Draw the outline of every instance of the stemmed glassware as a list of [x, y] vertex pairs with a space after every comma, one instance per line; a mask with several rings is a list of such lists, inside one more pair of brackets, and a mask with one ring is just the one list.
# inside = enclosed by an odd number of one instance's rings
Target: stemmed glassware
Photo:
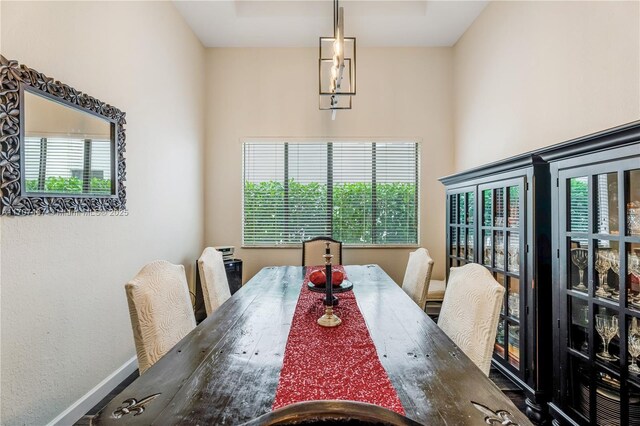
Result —
[[[638, 278], [640, 278], [640, 258], [634, 253], [629, 252], [628, 257], [628, 270], [627, 272], [633, 275]], [[640, 297], [639, 299], [640, 293], [633, 294], [629, 288], [627, 297], [630, 303], [637, 307], [640, 305]]]
[[605, 283], [606, 275], [611, 266], [611, 264], [609, 260], [609, 256], [603, 253], [597, 253], [594, 267], [598, 273], [600, 283], [595, 293], [596, 296], [601, 297], [610, 297], [611, 293], [607, 291], [608, 287], [609, 286], [605, 287]]
[[587, 291], [587, 288], [584, 284], [584, 272], [588, 265], [588, 250], [583, 248], [575, 248], [571, 250], [571, 258], [574, 265], [578, 268], [579, 274], [579, 285], [572, 287], [576, 290], [583, 291]]
[[492, 247], [492, 241], [490, 236], [486, 236], [485, 238], [484, 249], [483, 258], [484, 256], [484, 264], [487, 265], [491, 265]]
[[618, 359], [617, 357], [609, 353], [609, 344], [611, 340], [618, 332], [618, 318], [615, 316], [601, 314], [597, 314], [596, 317], [596, 330], [604, 342], [604, 347], [603, 351], [597, 354], [598, 357], [607, 361], [614, 361]]
[[628, 332], [628, 351], [631, 356], [631, 362], [629, 365], [628, 369], [630, 373], [640, 374], [640, 368], [636, 363], [635, 359], [640, 355], [640, 330], [638, 330], [637, 322], [637, 318], [634, 317], [632, 320], [631, 326]]
[[503, 269], [504, 267], [504, 245], [502, 244], [496, 244], [495, 259], [495, 266], [498, 268]]
[[519, 249], [518, 247], [510, 246], [509, 249], [508, 253], [509, 261], [509, 270], [512, 272], [518, 273], [520, 265], [519, 264]]
[[630, 253], [628, 257], [628, 266], [629, 272], [639, 278], [640, 278], [640, 257], [634, 253]]
[[[620, 269], [619, 254], [618, 250], [611, 250], [609, 254], [610, 269], [618, 276], [618, 282], [620, 282], [619, 279]], [[605, 291], [611, 290], [613, 297], [617, 299], [619, 296], [619, 292], [614, 288], [609, 287], [605, 282]]]

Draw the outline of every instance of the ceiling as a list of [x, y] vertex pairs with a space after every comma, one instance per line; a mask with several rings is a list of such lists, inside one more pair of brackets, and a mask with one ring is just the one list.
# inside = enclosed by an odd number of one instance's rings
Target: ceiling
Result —
[[[317, 46], [319, 36], [333, 36], [333, 0], [310, 0], [306, 1], [292, 0], [238, 0], [184, 1], [174, 0], [174, 4], [205, 47], [294, 47]], [[342, 0], [339, 5], [344, 7], [345, 36], [357, 37], [358, 46], [452, 46], [466, 30], [486, 6], [489, 1], [353, 0]]]

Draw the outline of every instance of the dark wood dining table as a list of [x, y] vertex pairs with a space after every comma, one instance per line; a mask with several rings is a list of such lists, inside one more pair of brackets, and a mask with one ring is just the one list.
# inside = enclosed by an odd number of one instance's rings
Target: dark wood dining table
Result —
[[[239, 425], [270, 411], [273, 404], [293, 315], [305, 273], [305, 267], [284, 266], [264, 268], [216, 311], [185, 337], [163, 357], [108, 404], [93, 421], [98, 425], [161, 424]], [[344, 266], [359, 306], [383, 366], [397, 392], [407, 417], [426, 425], [530, 424], [526, 416], [507, 398], [403, 291], [379, 266], [375, 265]], [[491, 412], [495, 413], [495, 423], [491, 423]]]

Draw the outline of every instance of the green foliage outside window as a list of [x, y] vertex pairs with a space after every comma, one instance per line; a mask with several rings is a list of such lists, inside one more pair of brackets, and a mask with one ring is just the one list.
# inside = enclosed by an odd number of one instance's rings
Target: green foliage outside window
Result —
[[586, 178], [572, 178], [570, 181], [570, 215], [571, 231], [578, 231], [587, 232], [589, 228], [588, 223], [588, 208], [589, 203], [588, 190], [588, 182]]
[[319, 235], [327, 235], [339, 240], [346, 244], [358, 245], [381, 244], [417, 244], [416, 199], [416, 185], [408, 183], [377, 183], [375, 194], [375, 204], [373, 200], [373, 184], [362, 182], [334, 184], [331, 215], [332, 229], [328, 229], [329, 225], [327, 191], [327, 185], [320, 183], [301, 183], [291, 179], [288, 185], [288, 197], [285, 197], [285, 185], [281, 182], [269, 181], [256, 183], [246, 181], [244, 189], [244, 244], [252, 245], [294, 244]]
[[[49, 177], [45, 180], [43, 192], [57, 193], [82, 194], [82, 180], [75, 177], [64, 178], [66, 177]], [[111, 194], [111, 179], [102, 179], [93, 177], [90, 182], [90, 193], [95, 194]], [[26, 180], [26, 188], [27, 192], [39, 192], [37, 179]]]

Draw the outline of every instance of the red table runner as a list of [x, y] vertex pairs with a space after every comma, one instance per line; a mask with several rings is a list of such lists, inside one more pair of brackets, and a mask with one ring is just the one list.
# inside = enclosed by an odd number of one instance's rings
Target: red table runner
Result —
[[[274, 410], [293, 403], [312, 400], [351, 400], [369, 403], [384, 407], [401, 414], [405, 413], [395, 389], [381, 363], [363, 317], [357, 305], [353, 291], [336, 294], [340, 304], [333, 310], [342, 320], [342, 324], [334, 328], [325, 328], [318, 325], [316, 321], [324, 313], [323, 294], [310, 291], [307, 287], [310, 272], [322, 267], [307, 268], [302, 288], [294, 314], [285, 350], [283, 365], [273, 406]], [[334, 266], [334, 269], [345, 270], [340, 266]]]

